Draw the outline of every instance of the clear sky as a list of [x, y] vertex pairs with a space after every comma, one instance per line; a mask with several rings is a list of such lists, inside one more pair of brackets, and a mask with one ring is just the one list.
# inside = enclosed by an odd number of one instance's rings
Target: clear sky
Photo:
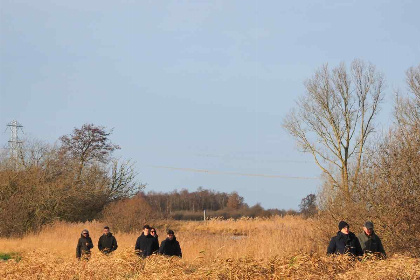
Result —
[[[5, 131], [7, 123], [14, 119], [23, 124], [26, 135], [53, 143], [60, 136], [85, 123], [93, 123], [115, 129], [111, 140], [121, 146], [118, 156], [136, 161], [140, 181], [148, 184], [146, 190], [165, 191], [184, 188], [194, 190], [199, 186], [220, 191], [238, 191], [249, 205], [259, 202], [266, 208], [297, 208], [301, 199], [319, 187], [320, 179], [279, 178], [285, 177], [320, 177], [320, 171], [309, 155], [302, 154], [296, 148], [293, 140], [281, 127], [282, 119], [295, 104], [296, 98], [304, 93], [303, 81], [325, 62], [334, 67], [343, 61], [348, 65], [355, 57], [371, 62], [384, 73], [387, 81], [386, 97], [378, 123], [385, 129], [390, 123], [394, 89], [406, 90], [404, 73], [410, 67], [420, 63], [420, 1], [312, 1], [92, 1], [0, 0], [0, 144], [5, 145], [10, 134]], [[210, 174], [155, 166], [217, 171]], [[248, 176], [243, 174], [275, 175], [274, 177]]]

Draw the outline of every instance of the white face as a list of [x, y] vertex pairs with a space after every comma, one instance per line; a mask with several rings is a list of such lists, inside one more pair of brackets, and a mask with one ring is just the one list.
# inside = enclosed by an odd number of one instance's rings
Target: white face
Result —
[[369, 236], [372, 234], [373, 230], [374, 229], [369, 229], [365, 227], [363, 227], [365, 233]]
[[150, 229], [146, 228], [143, 230], [144, 234], [145, 235], [149, 235]]
[[174, 234], [168, 234], [167, 237], [171, 240], [174, 238]]
[[151, 229], [150, 233], [151, 233], [152, 236], [156, 236], [156, 230], [155, 229]]
[[109, 229], [104, 229], [103, 231], [103, 235], [104, 233], [105, 235], [109, 233]]
[[349, 234], [349, 227], [347, 226], [343, 228], [342, 228], [341, 232], [345, 234]]

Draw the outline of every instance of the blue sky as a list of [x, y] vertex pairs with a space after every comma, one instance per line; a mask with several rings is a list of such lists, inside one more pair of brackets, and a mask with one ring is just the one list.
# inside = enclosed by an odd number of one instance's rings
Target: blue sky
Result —
[[[93, 123], [115, 129], [112, 140], [121, 146], [118, 156], [136, 161], [140, 181], [148, 184], [146, 190], [163, 191], [185, 188], [193, 190], [200, 186], [220, 191], [238, 191], [249, 204], [261, 203], [266, 208], [297, 208], [301, 199], [319, 187], [320, 179], [252, 177], [227, 173], [258, 174], [297, 177], [320, 177], [320, 171], [309, 155], [302, 154], [296, 148], [293, 140], [281, 127], [282, 120], [305, 90], [303, 84], [322, 64], [337, 65], [343, 60], [348, 66], [353, 59], [359, 58], [372, 63], [385, 75], [387, 83], [386, 95], [378, 121], [380, 129], [388, 126], [391, 120], [393, 96], [395, 89], [406, 90], [404, 71], [420, 62], [420, 1], [41, 1], [0, 1], [0, 126], [0, 143], [6, 144], [9, 136], [3, 129], [14, 118], [24, 125], [25, 134], [52, 143], [60, 136], [85, 123]], [[218, 171], [213, 174], [162, 168], [156, 166]]]

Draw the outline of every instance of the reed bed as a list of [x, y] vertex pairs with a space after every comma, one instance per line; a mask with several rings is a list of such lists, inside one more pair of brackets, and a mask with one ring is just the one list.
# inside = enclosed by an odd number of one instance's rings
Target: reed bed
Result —
[[87, 262], [75, 259], [76, 243], [82, 229], [89, 229], [92, 239], [97, 242], [104, 224], [97, 222], [79, 224], [57, 223], [44, 229], [38, 234], [30, 234], [20, 239], [0, 239], [0, 252], [18, 252], [20, 258], [0, 262], [0, 279], [420, 279], [420, 268], [419, 259], [396, 255], [392, 256], [385, 260], [366, 259], [357, 261], [351, 260], [346, 257], [325, 257], [325, 244], [317, 244], [310, 220], [304, 220], [298, 217], [275, 217], [268, 219], [212, 220], [204, 222], [189, 222], [159, 221], [155, 223], [160, 234], [160, 241], [164, 240], [164, 229], [170, 227], [174, 229], [183, 251], [183, 259], [153, 256], [144, 260], [134, 255], [134, 244], [139, 233], [115, 233], [119, 246], [118, 250], [109, 256], [103, 256], [95, 247], [92, 252], [92, 258]]

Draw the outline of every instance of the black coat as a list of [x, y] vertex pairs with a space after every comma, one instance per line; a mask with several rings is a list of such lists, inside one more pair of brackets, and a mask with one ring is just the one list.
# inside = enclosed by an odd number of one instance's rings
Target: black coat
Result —
[[81, 259], [82, 255], [90, 255], [90, 249], [93, 248], [93, 244], [92, 239], [88, 236], [84, 237], [86, 236], [81, 235], [80, 239], [79, 237], [78, 243], [76, 249], [76, 257]]
[[176, 239], [176, 237], [175, 237], [171, 240], [168, 238], [167, 237], [164, 241], [163, 240], [159, 249], [159, 253], [164, 255], [173, 256], [177, 256], [182, 257], [182, 254], [181, 249], [179, 243]]
[[109, 232], [108, 234], [104, 234], [99, 238], [98, 245], [98, 249], [104, 253], [109, 253], [116, 250], [118, 246], [117, 243], [116, 238]]
[[378, 253], [376, 252], [381, 253], [385, 256], [386, 256], [385, 250], [384, 249], [380, 238], [374, 232], [369, 236], [364, 232], [360, 234], [357, 236], [364, 254], [365, 252]]
[[336, 236], [332, 238], [330, 242], [327, 250], [327, 254], [350, 254], [355, 256], [359, 256], [363, 255], [362, 249], [358, 239], [353, 232], [349, 232], [349, 234], [344, 234], [340, 231], [339, 231]]
[[159, 250], [159, 245], [157, 239], [151, 235], [150, 234], [146, 236], [145, 236], [143, 232], [138, 238], [136, 242], [135, 249], [138, 254], [143, 257], [146, 257], [151, 255]]

